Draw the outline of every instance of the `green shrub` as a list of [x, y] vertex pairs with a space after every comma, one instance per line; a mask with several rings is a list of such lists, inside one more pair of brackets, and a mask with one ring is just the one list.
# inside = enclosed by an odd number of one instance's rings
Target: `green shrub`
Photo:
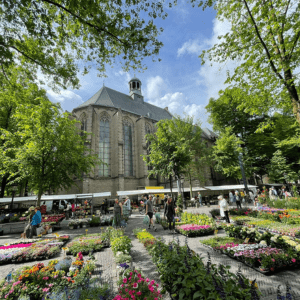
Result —
[[129, 252], [132, 247], [131, 241], [129, 237], [125, 236], [121, 236], [119, 237], [114, 239], [111, 243], [111, 248], [114, 254], [115, 256], [117, 252], [129, 253]]

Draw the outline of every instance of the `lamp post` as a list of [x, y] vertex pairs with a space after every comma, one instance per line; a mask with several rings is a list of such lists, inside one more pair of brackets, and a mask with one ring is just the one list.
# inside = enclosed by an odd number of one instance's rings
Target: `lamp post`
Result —
[[11, 185], [12, 189], [12, 198], [10, 210], [12, 211], [13, 209], [13, 203], [14, 197], [18, 187], [16, 184], [13, 184]]

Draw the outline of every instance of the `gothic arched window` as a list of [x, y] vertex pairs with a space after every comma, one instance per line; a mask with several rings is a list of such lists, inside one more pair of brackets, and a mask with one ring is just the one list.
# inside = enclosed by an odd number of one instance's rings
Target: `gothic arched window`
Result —
[[124, 175], [127, 176], [133, 176], [133, 127], [131, 123], [129, 122], [124, 122], [123, 125], [124, 146]]
[[100, 129], [99, 150], [99, 158], [106, 164], [102, 164], [99, 168], [99, 176], [110, 176], [110, 133], [109, 120], [106, 118], [102, 118], [100, 121]]
[[[146, 123], [145, 130], [146, 135], [149, 134], [151, 134], [151, 127], [147, 124]], [[150, 142], [148, 141], [147, 140], [146, 147], [147, 156], [150, 155]], [[148, 170], [152, 170], [152, 167], [148, 165], [147, 168]], [[149, 161], [149, 158], [146, 159]]]
[[81, 119], [81, 133], [79, 134], [83, 135], [85, 130], [86, 132], [87, 130], [87, 118], [85, 113], [84, 112], [81, 116], [80, 121]]

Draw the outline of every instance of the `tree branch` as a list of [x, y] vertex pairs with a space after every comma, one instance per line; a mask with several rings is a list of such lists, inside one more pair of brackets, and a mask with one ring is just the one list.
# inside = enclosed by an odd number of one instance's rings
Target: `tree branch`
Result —
[[249, 8], [246, 0], [243, 0], [243, 1], [250, 16], [252, 21], [255, 28], [255, 30], [260, 41], [265, 50], [266, 54], [268, 58], [272, 69], [278, 77], [282, 80], [283, 80], [284, 84], [287, 86], [282, 76], [278, 71], [272, 59], [268, 49], [261, 36], [255, 21]]
[[46, 68], [39, 62], [28, 55], [14, 46], [6, 46], [14, 49], [15, 49], [15, 50], [27, 58], [32, 61], [36, 64], [40, 66], [40, 67], [48, 72], [53, 75], [55, 75], [57, 74], [53, 72]]
[[121, 40], [116, 36], [108, 31], [93, 24], [85, 20], [81, 17], [60, 4], [50, 0], [41, 0], [57, 7], [58, 7], [67, 12], [74, 17], [78, 19], [82, 22], [91, 27], [97, 30], [99, 33], [104, 32], [107, 34], [111, 36], [122, 44], [126, 46], [128, 46], [128, 42], [126, 41], [124, 42]]
[[[288, 0], [287, 6], [285, 11], [284, 14], [284, 20], [286, 17], [287, 13], [289, 6], [289, 5], [291, 1], [292, 0]], [[285, 23], [282, 23], [282, 34], [284, 30]]]
[[300, 30], [299, 30], [296, 36], [296, 38], [293, 46], [288, 56], [288, 59], [291, 59], [292, 52], [294, 51], [294, 47], [295, 48], [298, 41], [300, 37]]

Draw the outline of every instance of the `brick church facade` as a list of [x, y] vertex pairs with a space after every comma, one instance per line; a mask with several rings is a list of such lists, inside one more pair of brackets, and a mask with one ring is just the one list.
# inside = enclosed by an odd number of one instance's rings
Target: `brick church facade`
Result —
[[[167, 108], [161, 108], [145, 102], [141, 90], [141, 81], [137, 78], [132, 78], [129, 82], [130, 91], [128, 95], [119, 92], [104, 86], [93, 96], [88, 100], [74, 109], [72, 113], [75, 118], [81, 122], [81, 130], [93, 133], [88, 138], [88, 143], [92, 150], [96, 152], [105, 164], [100, 166], [96, 166], [90, 174], [87, 174], [84, 180], [75, 184], [67, 193], [82, 193], [111, 192], [111, 198], [115, 197], [117, 191], [134, 190], [148, 186], [165, 186], [166, 188], [170, 186], [169, 181], [162, 178], [148, 178], [148, 168], [146, 164], [143, 160], [142, 155], [147, 154], [148, 149], [145, 137], [146, 134], [155, 132], [155, 123], [162, 119], [171, 119], [172, 115]], [[203, 128], [203, 137], [206, 141], [207, 146], [211, 146], [216, 138], [215, 134], [208, 129]], [[208, 167], [203, 171], [206, 175], [206, 179], [203, 185], [213, 185], [214, 175], [214, 171]], [[199, 182], [195, 182], [195, 186], [199, 186]], [[173, 186], [176, 186], [175, 180]]]

